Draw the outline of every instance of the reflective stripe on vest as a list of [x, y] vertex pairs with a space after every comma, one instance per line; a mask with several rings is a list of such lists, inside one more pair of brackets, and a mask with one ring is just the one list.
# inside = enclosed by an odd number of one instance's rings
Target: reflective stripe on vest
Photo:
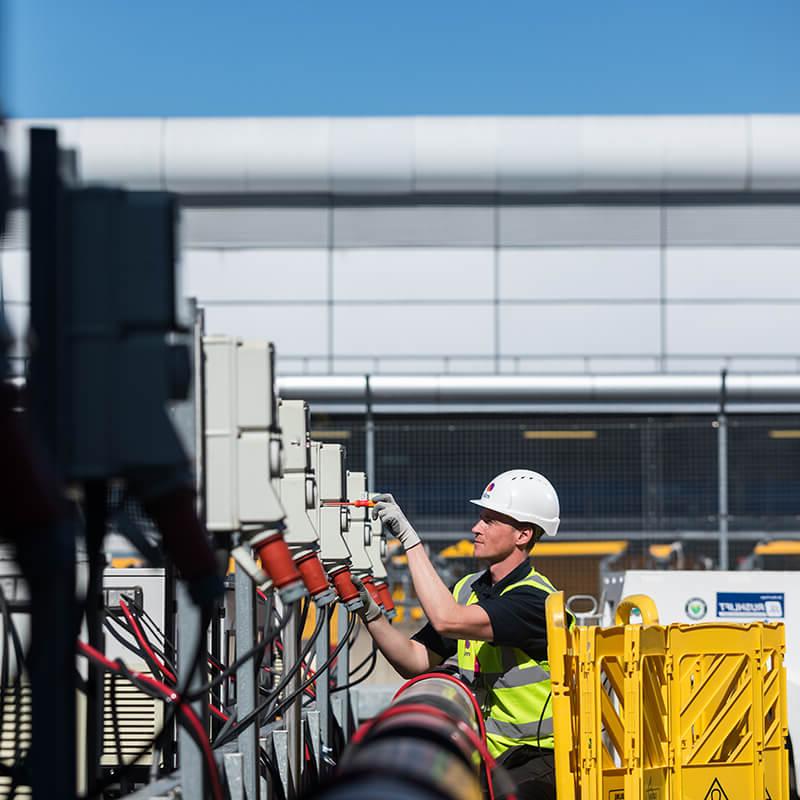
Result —
[[[492, 645], [487, 642], [459, 640], [457, 660], [460, 673], [472, 686], [484, 712], [489, 750], [496, 757], [510, 747], [525, 744], [542, 747], [553, 747], [553, 728], [549, 664], [545, 662], [537, 662], [519, 648]], [[478, 599], [472, 585], [485, 573], [473, 573], [462, 578], [453, 589], [453, 596], [459, 604], [468, 605], [476, 603]], [[523, 586], [532, 586], [549, 594], [556, 590], [548, 580], [531, 568], [526, 577], [504, 588], [501, 595]]]

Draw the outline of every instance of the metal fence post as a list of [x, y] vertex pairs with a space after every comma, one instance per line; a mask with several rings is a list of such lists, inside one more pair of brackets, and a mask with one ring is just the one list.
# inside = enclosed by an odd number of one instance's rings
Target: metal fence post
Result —
[[365, 422], [365, 470], [367, 477], [367, 485], [368, 491], [373, 492], [376, 490], [375, 476], [375, 430], [370, 387], [370, 377], [367, 373], [365, 377], [366, 381], [366, 399]]
[[[203, 684], [207, 673], [205, 666], [205, 645], [203, 641], [205, 629], [201, 630], [202, 612], [192, 603], [185, 585], [180, 581], [177, 586], [177, 617], [179, 685], [194, 689]], [[181, 774], [181, 787], [186, 797], [205, 797], [205, 785], [204, 762], [202, 751], [188, 731], [180, 726], [178, 734], [178, 751]], [[206, 712], [201, 701], [196, 701], [190, 705], [201, 720], [206, 720]], [[192, 658], [199, 648], [202, 650], [198, 666], [194, 673], [189, 673], [193, 669]]]
[[[285, 721], [287, 733], [289, 780], [289, 797], [298, 797], [300, 793], [303, 763], [302, 758], [303, 733], [301, 712], [302, 694], [298, 694], [285, 712]], [[293, 667], [297, 667], [287, 684], [285, 692], [289, 696], [298, 692], [303, 678], [298, 663], [300, 655], [300, 641], [302, 634], [297, 613], [291, 613], [284, 629], [284, 673]]]
[[[236, 654], [237, 658], [254, 646], [256, 635], [256, 610], [255, 587], [251, 578], [242, 568], [236, 568], [235, 575], [236, 644]], [[259, 740], [260, 726], [257, 721], [238, 736], [238, 747], [244, 758], [243, 771], [245, 794], [248, 800], [259, 800]], [[236, 670], [236, 685], [237, 713], [241, 720], [256, 707], [258, 690], [256, 668], [252, 661], [247, 661]]]
[[718, 437], [718, 515], [719, 533], [718, 552], [719, 570], [729, 570], [728, 510], [728, 454], [726, 400], [726, 386], [727, 370], [723, 368], [721, 372], [720, 409], [717, 419]]

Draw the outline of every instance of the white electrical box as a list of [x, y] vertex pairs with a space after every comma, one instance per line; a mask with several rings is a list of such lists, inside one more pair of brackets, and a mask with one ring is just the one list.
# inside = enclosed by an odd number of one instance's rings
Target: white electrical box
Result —
[[349, 527], [349, 516], [347, 507], [331, 505], [326, 506], [325, 502], [346, 502], [346, 494], [344, 460], [344, 449], [341, 445], [324, 443], [311, 442], [312, 459], [315, 469], [319, 498], [317, 502], [321, 551], [321, 558], [325, 564], [344, 563], [349, 564], [351, 555], [343, 534]]
[[316, 484], [311, 464], [310, 423], [308, 404], [300, 400], [280, 400], [278, 405], [278, 414], [282, 437], [284, 460], [284, 470], [279, 487], [280, 498], [286, 513], [286, 530], [283, 537], [293, 550], [317, 546], [319, 539], [318, 532], [309, 514], [316, 514]]
[[[349, 530], [344, 533], [345, 540], [351, 553], [352, 563], [352, 570], [356, 575], [372, 573], [372, 565], [366, 549], [371, 540], [371, 525], [369, 517], [371, 509], [367, 507], [350, 507], [350, 520]], [[368, 500], [367, 487], [367, 478], [365, 472], [352, 472], [348, 471], [346, 477], [347, 498], [351, 501]]]
[[245, 341], [223, 336], [206, 336], [203, 340], [205, 367], [206, 518], [209, 530], [231, 531], [252, 525], [280, 527], [286, 515], [273, 485], [273, 479], [278, 478], [282, 471], [281, 443], [277, 422], [273, 364], [274, 352], [270, 342]]

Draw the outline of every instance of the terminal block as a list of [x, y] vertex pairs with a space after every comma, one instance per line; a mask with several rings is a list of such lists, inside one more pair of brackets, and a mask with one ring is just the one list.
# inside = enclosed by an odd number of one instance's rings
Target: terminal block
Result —
[[[270, 342], [246, 341], [224, 336], [206, 336], [203, 340], [205, 373], [206, 516], [209, 530], [239, 532], [240, 544], [233, 553], [237, 561], [260, 584], [270, 581], [276, 586], [285, 602], [292, 602], [306, 592], [283, 536], [285, 513], [273, 483], [282, 475], [282, 451], [274, 387], [274, 350]], [[257, 569], [250, 553], [251, 548], [261, 561], [261, 570]]]
[[278, 411], [283, 447], [283, 475], [278, 484], [281, 501], [286, 513], [286, 525], [285, 538], [308, 591], [318, 606], [328, 605], [336, 601], [336, 595], [330, 586], [327, 575], [319, 558], [319, 537], [318, 532], [309, 514], [316, 515], [317, 503], [317, 487], [311, 460], [310, 417], [308, 404], [301, 400], [278, 400]]

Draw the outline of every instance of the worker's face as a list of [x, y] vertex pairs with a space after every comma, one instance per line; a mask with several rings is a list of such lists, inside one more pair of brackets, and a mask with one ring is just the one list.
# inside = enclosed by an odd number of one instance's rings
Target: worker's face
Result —
[[472, 529], [474, 536], [474, 557], [493, 563], [498, 563], [512, 554], [521, 547], [525, 547], [533, 534], [532, 529], [520, 529], [517, 522], [508, 516], [489, 509], [483, 509], [478, 520]]

